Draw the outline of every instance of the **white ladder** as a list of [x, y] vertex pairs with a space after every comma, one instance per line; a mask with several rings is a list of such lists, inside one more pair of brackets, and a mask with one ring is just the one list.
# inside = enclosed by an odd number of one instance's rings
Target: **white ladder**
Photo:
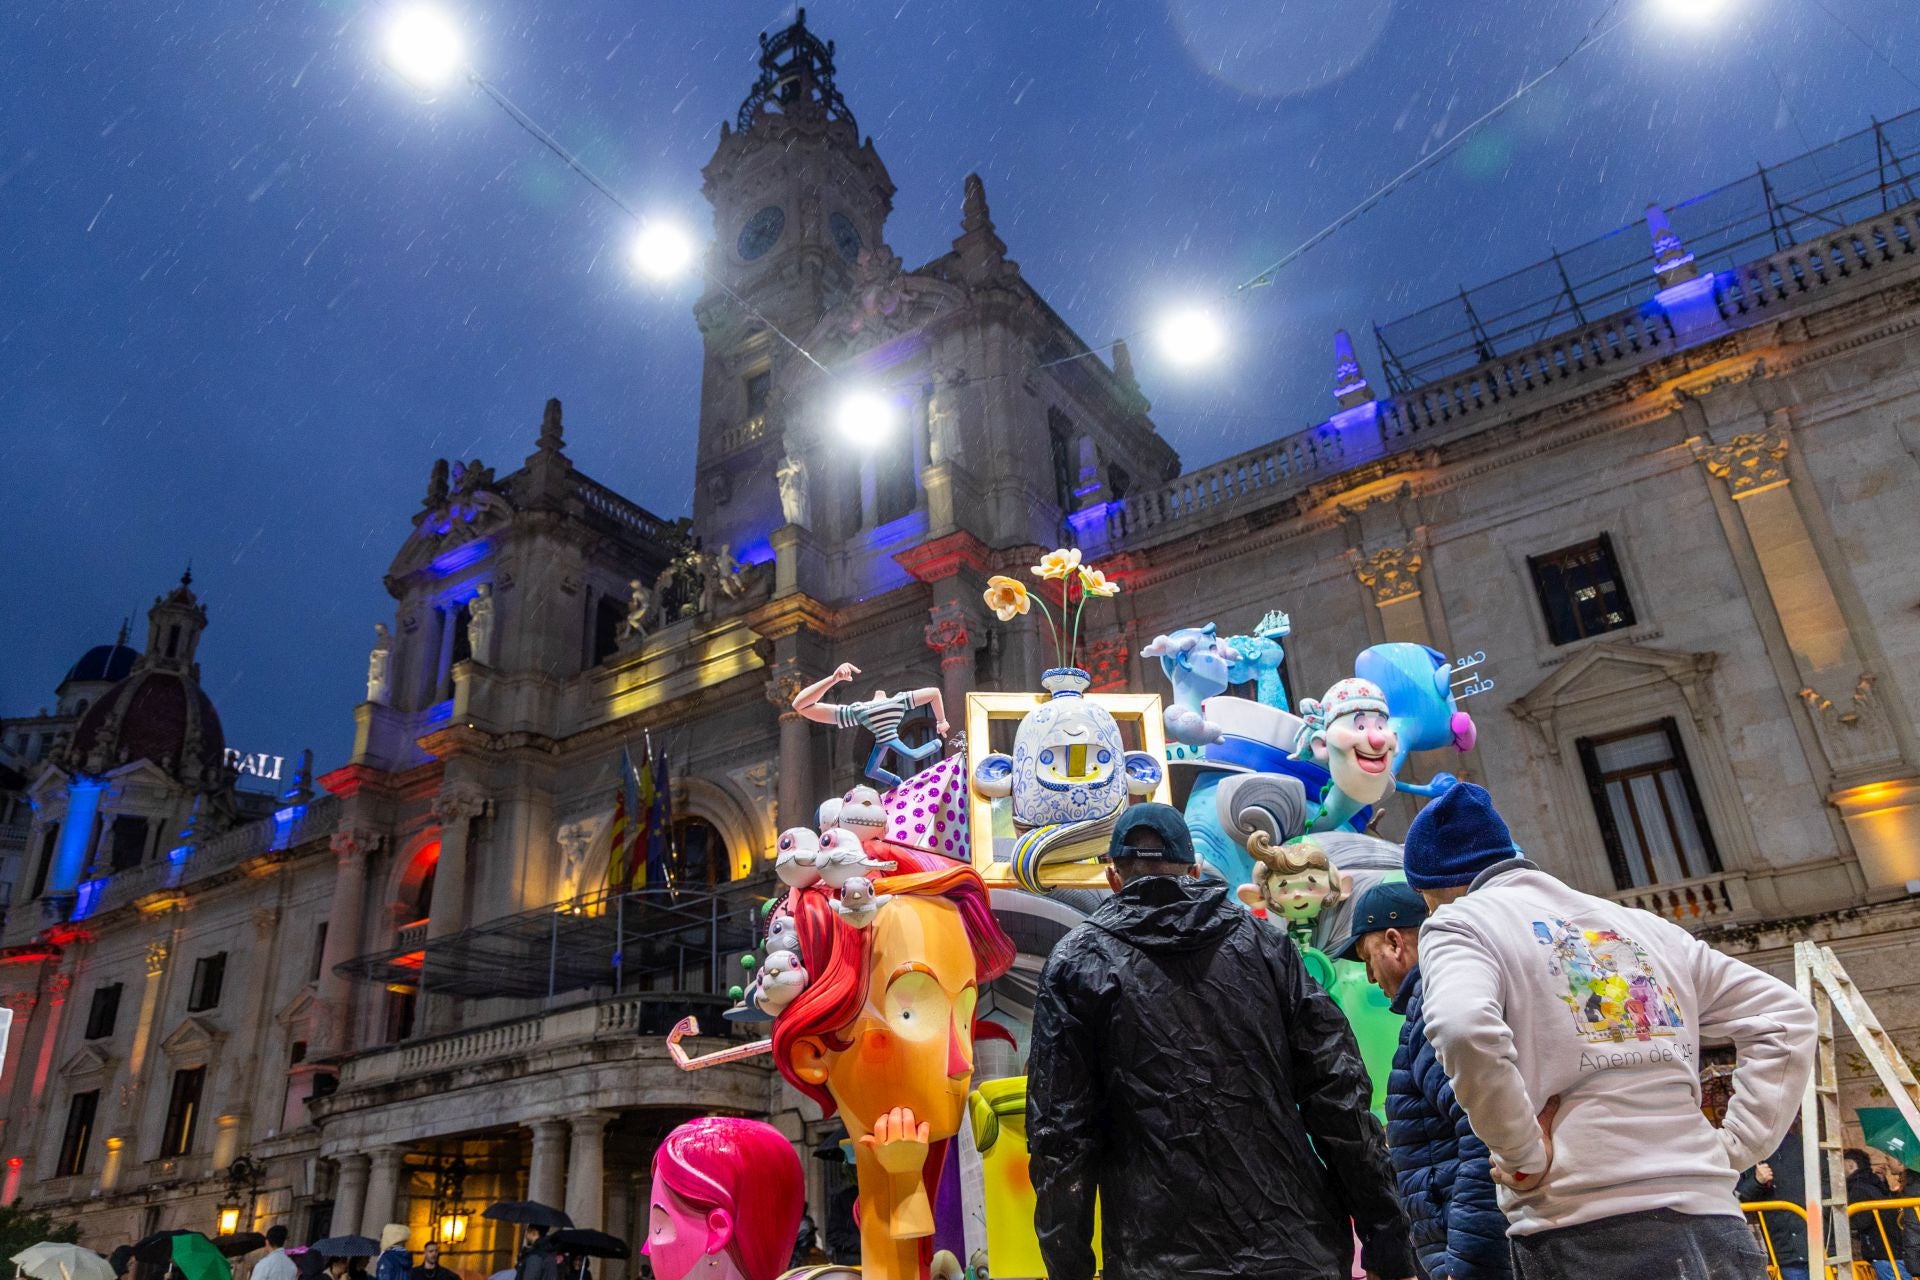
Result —
[[[1851, 1273], [1851, 1235], [1845, 1213], [1847, 1204], [1834, 1023], [1836, 1011], [1909, 1126], [1920, 1135], [1920, 1085], [1899, 1050], [1829, 947], [1809, 941], [1798, 941], [1794, 950], [1796, 988], [1813, 1004], [1817, 1019], [1818, 1048], [1815, 1070], [1806, 1087], [1802, 1107], [1802, 1141], [1808, 1232], [1809, 1275], [1823, 1276], [1829, 1263], [1844, 1277]], [[1831, 1247], [1826, 1242], [1829, 1209], [1838, 1225]], [[1829, 1196], [1821, 1195], [1823, 1154]]]

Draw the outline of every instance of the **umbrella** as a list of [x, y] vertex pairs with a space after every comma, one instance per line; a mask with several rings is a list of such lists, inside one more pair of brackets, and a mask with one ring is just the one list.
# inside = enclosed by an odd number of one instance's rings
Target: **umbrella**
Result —
[[1920, 1141], [1897, 1108], [1891, 1107], [1858, 1108], [1857, 1113], [1866, 1144], [1893, 1157], [1909, 1170], [1920, 1171]]
[[512, 1268], [507, 1268], [490, 1275], [486, 1280], [514, 1280], [517, 1274], [516, 1270]]
[[481, 1215], [486, 1218], [511, 1223], [552, 1228], [572, 1228], [572, 1219], [563, 1211], [541, 1203], [529, 1201], [503, 1202], [488, 1205]]
[[216, 1237], [211, 1242], [222, 1255], [228, 1257], [237, 1257], [264, 1247], [266, 1240], [263, 1234], [256, 1232], [240, 1232]]
[[626, 1242], [605, 1232], [590, 1229], [569, 1228], [556, 1231], [549, 1237], [556, 1250], [569, 1255], [623, 1260], [631, 1257], [631, 1250]]
[[134, 1249], [132, 1245], [124, 1244], [115, 1248], [108, 1258], [108, 1263], [115, 1277], [124, 1276], [128, 1270], [134, 1257]]
[[141, 1262], [158, 1267], [176, 1266], [188, 1280], [231, 1280], [230, 1267], [212, 1241], [199, 1232], [188, 1229], [173, 1229], [154, 1233], [136, 1242], [132, 1247], [132, 1256]]
[[380, 1253], [379, 1243], [370, 1237], [355, 1235], [343, 1235], [321, 1239], [310, 1246], [311, 1251], [330, 1258], [372, 1258]]
[[187, 1280], [233, 1280], [230, 1265], [210, 1240], [199, 1232], [183, 1231], [172, 1238], [172, 1262]]
[[294, 1257], [298, 1280], [310, 1280], [327, 1270], [328, 1256], [310, 1247]]
[[24, 1275], [40, 1280], [115, 1280], [115, 1275], [109, 1263], [91, 1250], [72, 1243], [44, 1242], [29, 1247], [11, 1257]]

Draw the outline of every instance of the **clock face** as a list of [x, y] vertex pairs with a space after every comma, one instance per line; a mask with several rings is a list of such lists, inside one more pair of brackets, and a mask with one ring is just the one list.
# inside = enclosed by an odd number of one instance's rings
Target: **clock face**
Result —
[[736, 244], [741, 259], [752, 261], [765, 255], [779, 239], [784, 228], [785, 216], [782, 207], [769, 205], [752, 215], [742, 227]]
[[846, 261], [853, 263], [857, 258], [863, 246], [860, 234], [850, 217], [843, 212], [836, 211], [830, 216], [829, 227], [835, 246]]

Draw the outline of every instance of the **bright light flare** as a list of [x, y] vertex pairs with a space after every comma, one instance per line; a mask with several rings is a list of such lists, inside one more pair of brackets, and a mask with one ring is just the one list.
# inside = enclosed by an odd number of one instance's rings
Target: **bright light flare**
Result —
[[1728, 0], [1656, 0], [1656, 7], [1662, 15], [1669, 19], [1690, 25], [1703, 26], [1719, 17], [1728, 6]]
[[630, 256], [634, 266], [646, 275], [658, 281], [667, 281], [680, 277], [688, 270], [694, 259], [696, 251], [693, 241], [678, 225], [664, 220], [650, 220], [635, 237], [630, 247]]
[[844, 438], [863, 446], [874, 446], [893, 433], [897, 417], [894, 405], [883, 396], [869, 390], [858, 390], [848, 394], [840, 403], [836, 415], [836, 427]]
[[1212, 313], [1203, 309], [1193, 308], [1178, 311], [1166, 317], [1156, 329], [1156, 335], [1163, 354], [1174, 363], [1185, 366], [1195, 366], [1211, 362], [1219, 356], [1225, 345], [1225, 332]]
[[384, 48], [385, 60], [396, 72], [416, 86], [425, 89], [438, 89], [446, 86], [458, 76], [466, 63], [466, 52], [460, 31], [445, 13], [429, 7], [411, 7], [397, 13], [388, 26]]

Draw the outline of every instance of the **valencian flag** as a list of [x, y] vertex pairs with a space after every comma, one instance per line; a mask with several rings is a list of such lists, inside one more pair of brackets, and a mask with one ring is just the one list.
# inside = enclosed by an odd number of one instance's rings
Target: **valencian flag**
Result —
[[648, 814], [642, 804], [641, 786], [628, 751], [623, 745], [620, 767], [621, 775], [611, 830], [606, 887], [611, 892], [624, 892], [633, 888], [636, 876], [645, 876], [644, 864], [636, 865], [636, 854], [642, 850], [641, 837]]

